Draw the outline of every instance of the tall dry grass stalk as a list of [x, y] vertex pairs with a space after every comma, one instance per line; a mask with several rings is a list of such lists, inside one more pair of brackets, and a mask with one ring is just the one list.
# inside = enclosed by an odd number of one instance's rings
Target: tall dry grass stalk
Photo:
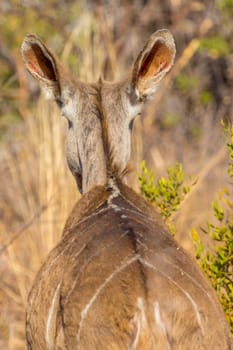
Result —
[[[4, 199], [3, 206], [4, 220], [2, 224], [1, 235], [2, 249], [6, 248], [2, 257], [5, 261], [10, 278], [4, 274], [1, 284], [1, 292], [11, 305], [12, 309], [12, 314], [1, 315], [0, 318], [5, 318], [4, 324], [8, 324], [9, 330], [8, 349], [17, 349], [26, 348], [23, 340], [25, 307], [30, 286], [35, 275], [48, 253], [60, 238], [63, 226], [74, 202], [77, 198], [77, 189], [66, 166], [64, 151], [65, 121], [58, 117], [58, 111], [40, 98], [35, 114], [30, 117], [21, 129], [21, 135], [16, 147], [10, 149], [5, 157], [6, 175], [1, 185]], [[8, 246], [11, 239], [15, 240]]]

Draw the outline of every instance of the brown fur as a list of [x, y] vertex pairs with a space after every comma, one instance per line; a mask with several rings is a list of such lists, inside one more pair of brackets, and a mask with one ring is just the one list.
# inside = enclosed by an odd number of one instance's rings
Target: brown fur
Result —
[[[89, 192], [77, 203], [66, 225], [63, 238], [56, 248], [52, 251], [38, 274], [29, 297], [29, 305], [27, 315], [27, 338], [30, 349], [48, 349], [45, 337], [50, 308], [58, 285], [59, 290], [54, 307], [50, 328], [52, 349], [81, 349], [85, 350], [104, 349], [140, 349], [151, 350], [156, 349], [191, 350], [210, 349], [215, 350], [232, 349], [229, 331], [226, 325], [223, 313], [213, 290], [202, 275], [194, 262], [167, 232], [158, 215], [144, 200], [123, 184], [119, 183], [120, 194], [109, 202], [112, 192], [105, 188], [96, 188]], [[162, 326], [156, 320], [155, 311], [158, 304]], [[82, 321], [82, 314], [89, 303], [91, 306]], [[196, 304], [196, 310], [191, 300]]]
[[177, 243], [167, 231], [159, 216], [145, 200], [124, 184], [126, 172], [130, 156], [130, 139], [133, 120], [141, 112], [142, 102], [153, 95], [158, 83], [172, 66], [175, 54], [174, 40], [168, 31], [163, 30], [152, 34], [144, 48], [140, 53], [128, 78], [119, 83], [111, 83], [100, 80], [95, 84], [86, 84], [70, 78], [57, 60], [41, 41], [34, 35], [27, 36], [22, 46], [22, 53], [26, 66], [33, 76], [37, 78], [48, 95], [55, 99], [68, 121], [67, 140], [67, 158], [69, 166], [76, 179], [78, 187], [85, 194], [74, 208], [66, 223], [61, 241], [51, 252], [35, 278], [28, 300], [26, 329], [28, 349], [35, 350], [217, 350], [233, 350], [231, 336], [222, 310], [215, 293], [198, 268], [195, 262]]

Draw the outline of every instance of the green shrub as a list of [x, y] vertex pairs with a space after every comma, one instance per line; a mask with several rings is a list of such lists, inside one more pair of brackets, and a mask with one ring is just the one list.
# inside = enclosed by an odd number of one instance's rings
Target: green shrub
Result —
[[197, 87], [198, 87], [199, 83], [199, 82], [198, 78], [192, 75], [192, 76], [182, 73], [181, 73], [177, 76], [176, 81], [176, 85], [183, 95], [190, 95], [191, 91]]
[[226, 39], [220, 36], [216, 36], [212, 37], [206, 38], [201, 39], [199, 51], [203, 51], [206, 50], [211, 54], [218, 57], [219, 56], [225, 56], [229, 54], [231, 50], [230, 51], [230, 46]]
[[205, 106], [209, 104], [213, 101], [213, 94], [209, 91], [205, 90], [201, 92], [200, 95], [200, 102], [203, 103], [201, 104]]
[[[229, 189], [225, 189], [220, 191], [218, 197], [211, 204], [213, 212], [215, 218], [215, 222], [208, 222], [206, 229], [202, 229], [203, 232], [209, 236], [214, 244], [214, 249], [206, 247], [200, 238], [197, 230], [193, 229], [192, 232], [192, 236], [196, 250], [196, 257], [201, 267], [210, 280], [217, 293], [222, 304], [233, 335], [233, 202]], [[230, 160], [229, 164], [228, 173], [231, 181], [230, 184], [232, 187], [233, 173], [233, 124], [228, 130], [230, 137], [230, 141], [227, 145], [229, 152], [229, 156]]]
[[[225, 312], [227, 320], [230, 326], [233, 335], [233, 201], [230, 196], [230, 192], [227, 188], [219, 193], [218, 199], [215, 199], [211, 205], [217, 223], [207, 223], [207, 228], [201, 230], [209, 236], [213, 244], [214, 248], [212, 249], [205, 246], [196, 229], [192, 229], [192, 237], [194, 244], [196, 253], [196, 257], [200, 266], [209, 279], [216, 290]], [[177, 164], [173, 167], [169, 167], [167, 171], [167, 177], [155, 178], [153, 171], [147, 169], [145, 162], [143, 160], [142, 167], [142, 173], [139, 177], [141, 191], [145, 198], [152, 204], [157, 206], [160, 213], [164, 219], [172, 235], [176, 232], [175, 226], [171, 219], [171, 214], [178, 209], [180, 204], [190, 189], [190, 185], [186, 185], [185, 175], [181, 164]], [[228, 173], [231, 180], [230, 184], [233, 185], [233, 126], [227, 129], [230, 136], [230, 141], [227, 145], [230, 159]]]
[[144, 160], [142, 163], [142, 174], [138, 176], [141, 191], [144, 196], [152, 205], [156, 205], [160, 213], [165, 220], [170, 232], [174, 235], [175, 233], [175, 226], [170, 219], [172, 213], [178, 209], [180, 204], [190, 189], [190, 186], [185, 183], [185, 175], [181, 164], [177, 163], [174, 167], [168, 167], [167, 172], [167, 177], [163, 177], [155, 179], [154, 171], [148, 170]]
[[233, 1], [231, 0], [217, 0], [216, 2], [217, 6], [223, 13], [227, 15], [232, 19], [233, 11]]

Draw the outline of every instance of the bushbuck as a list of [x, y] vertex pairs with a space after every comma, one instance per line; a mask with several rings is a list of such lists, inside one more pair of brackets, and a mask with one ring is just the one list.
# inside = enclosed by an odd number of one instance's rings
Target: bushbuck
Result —
[[27, 35], [22, 44], [22, 55], [27, 69], [40, 83], [47, 96], [56, 102], [67, 121], [67, 161], [82, 196], [67, 220], [61, 240], [48, 256], [36, 277], [29, 295], [26, 320], [26, 335], [28, 349], [39, 350], [76, 350], [204, 350], [228, 350], [233, 349], [231, 337], [222, 309], [214, 291], [193, 260], [168, 232], [158, 213], [145, 200], [126, 185], [126, 174], [130, 157], [132, 125], [136, 116], [140, 115], [145, 102], [153, 97], [160, 81], [172, 67], [176, 51], [173, 37], [168, 30], [160, 30], [152, 34], [135, 61], [128, 75], [120, 82], [110, 82], [100, 79], [95, 83], [84, 83], [69, 75], [47, 47], [36, 35]]

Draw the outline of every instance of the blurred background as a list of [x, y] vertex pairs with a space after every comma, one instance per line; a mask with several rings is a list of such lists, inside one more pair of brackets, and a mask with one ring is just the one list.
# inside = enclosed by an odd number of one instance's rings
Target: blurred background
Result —
[[147, 105], [142, 116], [134, 125], [132, 160], [134, 167], [130, 182], [138, 189], [136, 174], [140, 171], [141, 160], [145, 159], [149, 168], [154, 170], [157, 176], [163, 176], [168, 166], [181, 161], [186, 173], [196, 179], [198, 183], [192, 188], [175, 219], [178, 233], [177, 238], [191, 253], [190, 228], [204, 226], [211, 214], [210, 204], [219, 190], [227, 185], [227, 169], [228, 157], [221, 119], [228, 123], [233, 119], [233, 0], [207, 0], [203, 1], [181, 0], [135, 0], [96, 1], [48, 0], [44, 2], [37, 0], [0, 0], [0, 172], [1, 176], [0, 187], [0, 348], [6, 350], [25, 350], [24, 320], [27, 295], [36, 272], [46, 256], [59, 239], [65, 221], [74, 203], [79, 197], [74, 181], [67, 168], [65, 157], [65, 133], [67, 125], [54, 104], [45, 100], [36, 82], [25, 72], [20, 54], [20, 46], [26, 33], [37, 33], [75, 76], [84, 81], [96, 81], [101, 73], [108, 80], [123, 78], [150, 34], [159, 28], [167, 28], [173, 33], [177, 47], [177, 59], [172, 71], [162, 84], [153, 101]]

